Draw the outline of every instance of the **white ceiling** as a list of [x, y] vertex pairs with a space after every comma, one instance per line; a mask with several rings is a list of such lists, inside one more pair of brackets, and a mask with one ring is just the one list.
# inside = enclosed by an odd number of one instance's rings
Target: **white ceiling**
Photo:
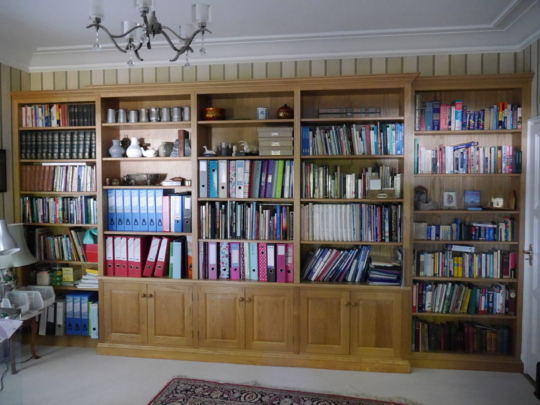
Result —
[[[191, 61], [197, 64], [363, 57], [519, 51], [540, 37], [540, 0], [204, 0], [212, 5], [213, 23], [207, 27], [214, 33], [206, 39], [208, 54], [201, 58], [196, 45]], [[117, 51], [104, 34], [100, 34], [101, 52], [92, 52], [95, 30], [85, 28], [90, 22], [88, 15], [88, 0], [0, 0], [0, 62], [29, 71], [45, 71], [126, 67], [127, 56]], [[162, 24], [176, 30], [181, 23], [190, 22], [192, 0], [157, 0], [156, 15]], [[120, 33], [121, 20], [141, 21], [130, 0], [106, 0], [104, 25], [114, 34]], [[168, 66], [184, 63], [184, 56], [174, 63], [167, 61], [175, 55], [165, 42], [157, 37], [152, 42], [153, 50], [141, 49], [144, 62], [136, 62], [138, 66]]]

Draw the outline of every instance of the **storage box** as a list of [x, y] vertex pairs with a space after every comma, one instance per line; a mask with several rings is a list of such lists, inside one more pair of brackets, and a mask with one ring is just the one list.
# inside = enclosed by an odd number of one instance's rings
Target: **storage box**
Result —
[[293, 155], [293, 149], [290, 147], [286, 146], [284, 147], [276, 147], [260, 148], [259, 151], [259, 156], [289, 156]]
[[292, 138], [293, 136], [293, 128], [291, 127], [266, 127], [262, 128], [257, 128], [259, 138], [264, 137], [287, 137]]
[[72, 283], [78, 280], [82, 277], [82, 268], [78, 267], [62, 267], [62, 277], [63, 283]]
[[87, 262], [98, 262], [98, 244], [86, 244], [84, 245]]
[[378, 199], [383, 200], [394, 199], [395, 197], [395, 190], [393, 189], [389, 189], [387, 190], [372, 190], [368, 191], [368, 198], [371, 199]]
[[19, 308], [22, 314], [23, 314], [29, 311], [30, 307], [29, 298], [27, 293], [21, 291], [14, 290], [6, 292], [6, 297], [10, 302], [13, 308]]
[[20, 290], [25, 290], [38, 293], [41, 295], [43, 302], [43, 306], [48, 306], [54, 303], [56, 296], [54, 290], [52, 286], [35, 286], [32, 285], [20, 288]]
[[259, 147], [262, 148], [266, 148], [281, 147], [285, 146], [291, 149], [293, 148], [293, 141], [292, 139], [284, 138], [277, 138], [265, 137], [263, 138], [259, 138]]

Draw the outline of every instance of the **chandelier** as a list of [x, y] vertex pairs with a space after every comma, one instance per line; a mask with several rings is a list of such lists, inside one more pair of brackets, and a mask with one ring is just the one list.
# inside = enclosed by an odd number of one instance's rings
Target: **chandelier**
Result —
[[[151, 39], [157, 34], [161, 34], [176, 54], [174, 58], [169, 61], [175, 62], [182, 54], [186, 54], [185, 68], [190, 69], [189, 54], [194, 52], [191, 45], [197, 35], [201, 34], [201, 45], [200, 52], [202, 56], [207, 53], [204, 43], [204, 32], [212, 33], [206, 27], [211, 21], [211, 6], [204, 4], [192, 4], [192, 11], [193, 24], [184, 24], [179, 26], [179, 34], [158, 22], [155, 12], [155, 0], [134, 0], [135, 9], [139, 12], [143, 21], [142, 24], [126, 21], [121, 22], [122, 35], [112, 35], [101, 23], [104, 18], [104, 0], [90, 0], [89, 18], [94, 22], [86, 27], [89, 28], [96, 27], [96, 39], [93, 48], [95, 52], [101, 49], [99, 42], [99, 30], [104, 31], [119, 51], [123, 53], [129, 53], [128, 67], [133, 67], [133, 53], [139, 61], [143, 61], [139, 54], [139, 50], [146, 45], [147, 49], [151, 49]], [[181, 43], [178, 49], [167, 32], [177, 37]], [[117, 40], [124, 37], [128, 42], [123, 46], [119, 45]]]

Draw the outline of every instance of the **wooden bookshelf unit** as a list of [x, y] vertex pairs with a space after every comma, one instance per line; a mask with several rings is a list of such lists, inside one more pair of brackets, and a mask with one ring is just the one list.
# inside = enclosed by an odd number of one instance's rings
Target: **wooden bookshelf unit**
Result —
[[[424, 102], [439, 100], [448, 103], [460, 99], [471, 109], [482, 109], [503, 101], [520, 104], [523, 124], [529, 118], [531, 74], [418, 78], [419, 73], [359, 76], [91, 86], [85, 91], [13, 92], [16, 199], [46, 195], [55, 197], [63, 194], [22, 190], [21, 169], [26, 165], [40, 165], [48, 160], [20, 158], [19, 140], [26, 130], [41, 132], [42, 128], [27, 128], [22, 125], [22, 106], [46, 103], [91, 103], [95, 105], [96, 160], [81, 164], [95, 164], [98, 204], [100, 336], [98, 354], [251, 364], [408, 373], [411, 366], [424, 367], [522, 371], [520, 358], [522, 281], [520, 253], [515, 278], [474, 279], [453, 277], [426, 277], [413, 274], [414, 249], [434, 250], [447, 241], [424, 242], [412, 239], [414, 221], [452, 221], [455, 216], [465, 220], [492, 221], [509, 215], [516, 221], [518, 238], [511, 242], [479, 242], [471, 244], [481, 251], [500, 248], [519, 253], [523, 250], [524, 202], [520, 195], [527, 174], [414, 174], [415, 138], [426, 148], [462, 143], [475, 137], [482, 146], [512, 145], [525, 156], [526, 130], [454, 131], [415, 131], [415, 96], [419, 94]], [[191, 278], [174, 279], [166, 277], [115, 277], [106, 275], [105, 240], [117, 236], [140, 236], [142, 232], [109, 230], [107, 197], [109, 189], [169, 189], [177, 193], [192, 192], [192, 231], [187, 233], [148, 232], [150, 236], [192, 237], [193, 269]], [[291, 282], [277, 283], [248, 280], [208, 280], [199, 269], [199, 244], [206, 243], [286, 243], [291, 245], [293, 270]], [[236, 198], [201, 196], [199, 166], [214, 160], [248, 160], [254, 167], [257, 160], [285, 160], [292, 166], [293, 196]], [[404, 252], [402, 286], [369, 285], [365, 282], [308, 281], [302, 272], [310, 254], [320, 248], [349, 250], [361, 245], [371, 245], [371, 255], [393, 256], [397, 248]], [[440, 281], [490, 287], [490, 282], [511, 285], [517, 292], [517, 315], [412, 313], [414, 283], [436, 283]], [[287, 205], [294, 214], [289, 226], [294, 236], [289, 240], [210, 238], [202, 235], [200, 212], [202, 207], [229, 203]], [[470, 321], [511, 330], [511, 354], [487, 355], [476, 353], [414, 351], [413, 317], [434, 323]], [[302, 194], [303, 166], [338, 168], [344, 173], [362, 173], [362, 169], [386, 166], [400, 175], [401, 195], [386, 201], [366, 196], [359, 198], [311, 198]], [[363, 155], [306, 155], [302, 149], [302, 127], [321, 128], [398, 124], [403, 128], [402, 152], [393, 154], [381, 148], [380, 153]], [[334, 204], [341, 213], [349, 204], [399, 207], [395, 233], [370, 241], [364, 233], [356, 240], [346, 240], [325, 228], [319, 240], [302, 232], [307, 225], [301, 214], [309, 205], [320, 205], [328, 214]], [[484, 204], [495, 190], [517, 191], [517, 206], [503, 211], [466, 212], [460, 204], [457, 210], [416, 211], [414, 207], [414, 187], [424, 185], [436, 200], [443, 190], [481, 190]], [[224, 143], [258, 144], [258, 128], [285, 128], [293, 129], [293, 154], [284, 156], [214, 157], [203, 156], [204, 147], [211, 149]], [[189, 131], [192, 156], [179, 158], [111, 158], [108, 152], [113, 140], [136, 136], [155, 149], [162, 143], [176, 140], [179, 129]], [[191, 121], [174, 122], [106, 123], [107, 109], [171, 108], [179, 106], [191, 108]], [[192, 181], [189, 186], [106, 186], [106, 179], [119, 179], [133, 173], [163, 173], [168, 178], [179, 176]], [[319, 118], [319, 109], [343, 109], [380, 107], [380, 117]], [[225, 120], [204, 121], [201, 110], [211, 107], [225, 108]], [[50, 344], [88, 345], [80, 337], [46, 338]], [[276, 111], [285, 104], [294, 109], [294, 118], [279, 119]], [[268, 107], [269, 120], [257, 120], [256, 107]], [[54, 224], [54, 232], [65, 233], [68, 228]], [[346, 216], [339, 218], [329, 218], [348, 226]], [[16, 205], [16, 218], [21, 218], [21, 207]]]

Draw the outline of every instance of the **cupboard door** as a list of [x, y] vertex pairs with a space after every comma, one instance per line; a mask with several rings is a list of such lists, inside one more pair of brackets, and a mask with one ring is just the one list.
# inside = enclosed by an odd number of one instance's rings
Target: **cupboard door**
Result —
[[104, 337], [106, 342], [129, 343], [147, 343], [147, 310], [146, 285], [142, 283], [124, 283], [110, 282], [104, 281], [104, 299], [102, 300], [105, 304], [105, 330]]
[[245, 289], [246, 309], [246, 349], [266, 351], [282, 351], [291, 352], [293, 349], [293, 288], [275, 288], [251, 287]]
[[350, 312], [349, 291], [334, 290], [300, 289], [300, 317], [301, 321], [300, 330], [300, 351], [307, 353], [340, 354], [349, 354], [349, 324]]
[[235, 348], [245, 348], [245, 312], [244, 305], [243, 288], [237, 287], [215, 286], [198, 286], [198, 342], [200, 347]]
[[366, 356], [370, 356], [401, 357], [401, 293], [363, 292], [351, 292], [351, 354]]
[[148, 308], [148, 335], [149, 343], [167, 346], [192, 346], [192, 287], [189, 285], [181, 285], [149, 284], [147, 288]]

